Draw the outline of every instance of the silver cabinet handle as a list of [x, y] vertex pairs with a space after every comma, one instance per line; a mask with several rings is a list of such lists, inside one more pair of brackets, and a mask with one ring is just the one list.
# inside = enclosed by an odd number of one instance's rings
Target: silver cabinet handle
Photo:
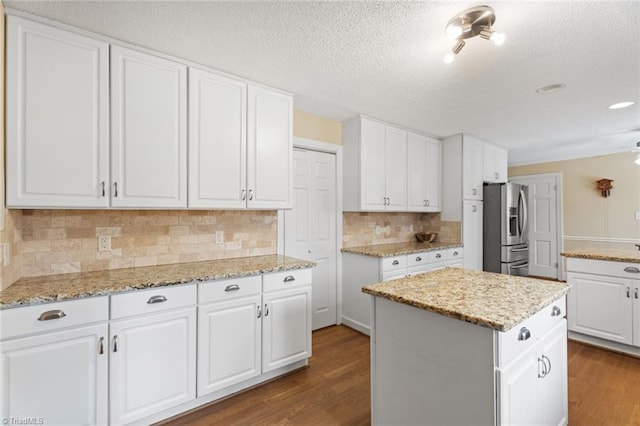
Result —
[[59, 319], [64, 317], [67, 315], [61, 310], [51, 310], [43, 313], [38, 317], [38, 321], [45, 321]]
[[500, 178], [500, 174], [496, 172], [495, 174], [495, 178], [498, 179]]
[[264, 315], [266, 318], [269, 314], [269, 311], [268, 306], [266, 303], [264, 306]]
[[437, 253], [435, 257], [437, 259], [439, 259], [443, 256], [439, 253]]
[[477, 190], [476, 188], [472, 188], [472, 195], [477, 195]]
[[250, 188], [248, 192], [249, 196], [249, 201], [253, 200], [254, 196], [254, 191], [251, 189]]
[[295, 281], [295, 277], [293, 275], [290, 275], [286, 276], [283, 280], [283, 282], [288, 283], [286, 282], [291, 282]]
[[98, 354], [102, 355], [103, 353], [104, 355], [104, 337], [100, 337], [99, 339], [98, 346]]
[[423, 206], [426, 207], [427, 206], [426, 201], [427, 200], [423, 200]]
[[473, 205], [472, 208], [472, 212], [477, 212], [478, 208], [477, 210], [477, 206]]
[[625, 267], [624, 270], [624, 272], [633, 273], [640, 273], [640, 269], [636, 267]]
[[257, 317], [258, 319], [262, 317], [262, 313], [261, 308], [258, 304], [257, 309]]
[[560, 308], [557, 306], [553, 306], [551, 314], [552, 317], [559, 316], [560, 316], [562, 312]]
[[242, 189], [241, 194], [241, 200], [244, 201], [246, 200], [246, 190], [244, 189]]
[[530, 330], [528, 328], [524, 327], [522, 327], [519, 332], [518, 337], [518, 341], [524, 341], [528, 340], [531, 336]]
[[392, 263], [392, 265], [396, 266], [394, 265], [399, 265], [399, 261], [398, 260], [394, 260]]
[[634, 290], [634, 295], [635, 299], [638, 299], [639, 297], [639, 290], [640, 289], [636, 288]]
[[416, 257], [415, 261], [418, 262], [422, 261], [422, 259], [419, 255], [418, 257]]
[[629, 298], [630, 298], [630, 287], [626, 287], [626, 297]]
[[113, 338], [112, 342], [113, 344], [113, 351], [114, 353], [118, 351], [118, 337], [116, 334]]
[[[538, 358], [538, 378], [544, 378], [548, 374], [547, 367], [547, 366], [543, 358]], [[542, 371], [540, 371], [540, 364], [542, 364]]]
[[235, 284], [231, 284], [233, 285], [227, 285], [224, 291], [227, 292], [237, 291], [241, 289], [240, 288], [239, 285]]
[[102, 181], [101, 184], [101, 196], [104, 197], [105, 197], [106, 193], [105, 195], [105, 181]]
[[117, 197], [118, 197], [118, 186], [117, 182], [114, 182], [114, 196]]
[[546, 376], [551, 373], [551, 370], [552, 368], [550, 359], [545, 355], [542, 355], [542, 360], [545, 365], [546, 366], [548, 362], [548, 368], [546, 368], [545, 376]]
[[387, 205], [390, 205], [390, 197], [387, 197]]
[[454, 251], [453, 254], [453, 256], [458, 256], [459, 254], [459, 252], [458, 251]]
[[426, 206], [428, 207], [430, 204], [429, 200], [426, 200]]
[[151, 304], [162, 303], [167, 301], [167, 299], [165, 296], [161, 295], [155, 295], [157, 296], [153, 296], [148, 299], [147, 304]]

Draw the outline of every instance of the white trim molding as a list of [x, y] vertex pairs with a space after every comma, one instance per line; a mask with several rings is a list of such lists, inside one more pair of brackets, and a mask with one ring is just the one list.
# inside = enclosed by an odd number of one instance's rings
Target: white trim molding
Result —
[[567, 240], [578, 241], [585, 241], [604, 242], [613, 243], [636, 244], [640, 243], [640, 239], [619, 238], [613, 237], [607, 237], [585, 236], [578, 236], [564, 235], [563, 239]]

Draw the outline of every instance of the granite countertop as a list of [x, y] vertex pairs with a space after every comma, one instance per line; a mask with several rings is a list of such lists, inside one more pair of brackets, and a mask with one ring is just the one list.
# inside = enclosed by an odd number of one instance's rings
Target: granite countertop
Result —
[[364, 286], [362, 292], [380, 297], [500, 331], [507, 331], [567, 293], [571, 287], [565, 283], [456, 268], [448, 268], [405, 278]]
[[379, 258], [408, 254], [418, 253], [438, 250], [451, 248], [462, 247], [462, 243], [453, 243], [435, 242], [431, 243], [411, 242], [406, 242], [402, 243], [398, 243], [374, 245], [345, 248], [341, 251], [345, 253], [351, 253], [376, 257], [381, 257]]
[[189, 282], [235, 278], [273, 272], [307, 268], [315, 266], [313, 262], [277, 255], [259, 256], [145, 267], [33, 277], [20, 279], [0, 293], [0, 309], [103, 295], [133, 290], [187, 283]]
[[615, 261], [624, 262], [640, 263], [640, 250], [606, 249], [587, 248], [589, 249], [578, 249], [562, 252], [561, 255], [565, 257], [590, 259], [595, 260]]

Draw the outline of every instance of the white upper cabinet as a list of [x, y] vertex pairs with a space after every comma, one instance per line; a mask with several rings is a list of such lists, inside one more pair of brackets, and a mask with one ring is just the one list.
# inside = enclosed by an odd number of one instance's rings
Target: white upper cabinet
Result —
[[408, 134], [407, 130], [364, 117], [358, 117], [343, 124], [344, 170], [344, 210], [349, 211], [407, 211], [407, 188], [408, 184], [407, 165], [407, 142]]
[[478, 200], [483, 200], [483, 180], [484, 168], [483, 157], [484, 145], [483, 141], [464, 135], [462, 147], [462, 171], [463, 199]]
[[7, 206], [12, 207], [81, 207], [92, 208], [108, 206], [109, 158], [109, 115], [108, 44], [90, 38], [12, 16], [7, 17], [7, 134]]
[[284, 209], [291, 208], [293, 173], [293, 100], [291, 96], [283, 94], [267, 89], [248, 85], [248, 96], [247, 191], [246, 195], [248, 208], [259, 209]]
[[409, 211], [432, 212], [439, 212], [441, 207], [442, 142], [438, 140], [414, 133], [408, 132], [408, 139], [407, 162], [408, 194], [407, 199]]
[[189, 207], [204, 208], [226, 208], [239, 209], [246, 207], [246, 98], [247, 84], [198, 69], [189, 68]]
[[187, 112], [186, 108], [187, 94], [187, 71], [184, 65], [161, 58], [118, 46], [111, 46], [111, 107], [112, 139], [111, 143], [112, 189], [112, 206], [134, 208], [183, 208], [187, 206]]
[[507, 150], [501, 147], [489, 143], [485, 143], [483, 156], [484, 160], [483, 173], [485, 182], [496, 183], [507, 183], [508, 157]]

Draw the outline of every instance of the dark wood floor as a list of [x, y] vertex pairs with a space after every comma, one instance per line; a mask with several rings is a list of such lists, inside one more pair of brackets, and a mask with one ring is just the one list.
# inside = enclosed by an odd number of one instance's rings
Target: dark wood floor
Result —
[[[310, 367], [249, 391], [175, 419], [165, 424], [174, 425], [370, 425], [369, 338], [344, 326], [335, 326], [313, 332], [313, 356], [310, 361]], [[568, 346], [569, 372], [569, 421], [572, 426], [625, 425], [640, 425], [640, 359], [630, 357], [570, 341]]]

